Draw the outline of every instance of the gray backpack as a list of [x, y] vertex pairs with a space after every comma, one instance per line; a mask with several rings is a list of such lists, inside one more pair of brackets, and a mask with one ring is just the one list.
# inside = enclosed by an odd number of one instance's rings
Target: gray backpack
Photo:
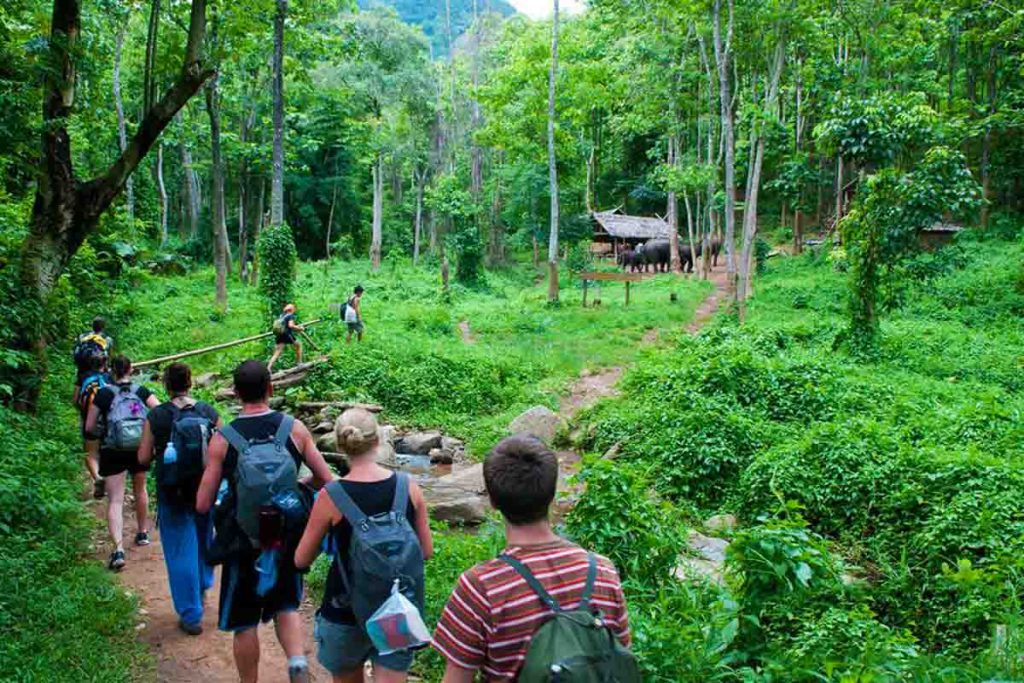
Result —
[[405, 513], [409, 496], [409, 474], [398, 472], [394, 498], [390, 511], [372, 516], [365, 515], [355, 503], [338, 480], [329, 483], [323, 488], [352, 527], [352, 535], [349, 550], [349, 573], [343, 568], [336, 554], [335, 560], [344, 585], [344, 592], [332, 599], [332, 605], [341, 608], [349, 606], [359, 621], [364, 622], [389, 598], [395, 579], [400, 580], [400, 592], [422, 611], [424, 601], [424, 561], [420, 542]]
[[111, 386], [115, 393], [113, 400], [106, 416], [106, 426], [103, 443], [103, 449], [119, 451], [133, 451], [137, 449], [140, 443], [145, 421], [148, 411], [144, 403], [137, 394], [138, 386], [134, 384]]
[[297, 487], [298, 471], [294, 460], [286, 446], [295, 421], [291, 416], [283, 415], [281, 423], [271, 440], [248, 440], [229, 424], [219, 431], [227, 442], [237, 451], [238, 455], [234, 478], [236, 505], [236, 517], [240, 528], [256, 547], [259, 543], [259, 516], [261, 507], [271, 505], [276, 494], [296, 491]]

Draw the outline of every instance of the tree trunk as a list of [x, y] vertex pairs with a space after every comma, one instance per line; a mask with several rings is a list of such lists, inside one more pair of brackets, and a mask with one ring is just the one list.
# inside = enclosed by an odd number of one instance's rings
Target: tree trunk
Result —
[[373, 194], [372, 215], [372, 228], [370, 252], [369, 254], [373, 271], [379, 270], [381, 259], [382, 231], [383, 189], [383, 153], [377, 152], [372, 169]]
[[424, 187], [426, 176], [426, 171], [414, 170], [414, 177], [416, 185], [416, 199], [414, 221], [413, 265], [417, 265], [419, 259], [422, 228]]
[[335, 180], [332, 193], [332, 199], [330, 207], [326, 230], [325, 241], [325, 261], [329, 262], [331, 255], [330, 246], [331, 242], [333, 222], [338, 191], [338, 183], [336, 178]]
[[156, 172], [156, 178], [160, 201], [160, 216], [161, 236], [160, 247], [164, 249], [168, 240], [168, 198], [163, 175], [163, 142], [157, 145]]
[[[119, 151], [123, 154], [127, 147], [126, 121], [121, 90], [121, 81], [120, 77], [124, 37], [128, 22], [127, 18], [120, 21], [115, 35], [115, 48], [112, 81], [112, 86], [114, 101], [118, 124], [118, 135]], [[129, 222], [134, 234], [134, 223], [135, 209], [133, 183], [130, 175], [125, 184], [126, 204]]]
[[272, 158], [271, 214], [270, 223], [275, 226], [283, 224], [283, 183], [284, 161], [283, 142], [284, 108], [283, 75], [284, 31], [289, 0], [276, 0], [276, 12], [274, 18], [274, 30], [272, 63], [273, 135]]
[[215, 277], [216, 283], [215, 304], [221, 311], [227, 307], [227, 278], [230, 267], [230, 249], [226, 224], [224, 171], [221, 150], [218, 76], [214, 76], [207, 84], [205, 90], [206, 106], [210, 123], [212, 169], [212, 206]]
[[161, 3], [161, 0], [152, 0], [148, 26], [144, 68], [143, 101], [143, 111], [148, 111], [151, 107], [156, 98], [156, 88], [154, 75]]
[[481, 125], [480, 105], [477, 97], [479, 81], [479, 57], [480, 45], [478, 7], [478, 0], [473, 0], [473, 19], [471, 75], [472, 81], [471, 126], [470, 134], [471, 148], [471, 192], [475, 203], [479, 203], [482, 190], [483, 178], [483, 161], [482, 150], [473, 135]]
[[[696, 253], [694, 235], [695, 237], [694, 229], [693, 214], [690, 201], [689, 193], [684, 191], [684, 203], [686, 211], [688, 236], [688, 241], [691, 257], [691, 267], [695, 267], [696, 257]], [[707, 253], [702, 251], [705, 259]]]
[[[707, 164], [714, 164], [714, 143], [715, 133], [713, 116], [717, 81], [713, 75], [703, 35], [697, 31], [698, 44], [701, 62], [705, 75], [707, 94], [707, 111], [708, 115], [707, 138]], [[701, 267], [702, 279], [706, 280], [710, 279], [711, 263], [711, 244], [712, 234], [715, 229], [713, 203], [716, 187], [716, 179], [712, 174], [708, 179], [706, 191], [707, 195], [707, 219], [705, 229], [702, 235], [702, 252]]]
[[[680, 253], [678, 229], [678, 200], [675, 190], [670, 190], [667, 194], [667, 209], [666, 216], [669, 227], [670, 257], [670, 267], [672, 273], [682, 273], [682, 267]], [[674, 133], [668, 136], [667, 164], [673, 168], [677, 166], [677, 140]]]
[[[740, 262], [740, 274], [737, 295], [739, 321], [744, 322], [746, 311], [746, 301], [752, 291], [753, 248], [758, 226], [758, 202], [766, 141], [763, 133], [756, 125], [751, 129], [755, 131], [756, 145], [750, 148], [755, 150], [752, 167], [748, 180], [748, 192], [745, 205], [742, 250]], [[776, 104], [785, 55], [785, 45], [781, 34], [776, 43], [774, 62], [769, 75], [770, 82], [765, 96], [764, 109], [768, 111], [776, 110]]]
[[836, 164], [836, 186], [834, 219], [833, 228], [838, 229], [838, 224], [843, 215], [844, 174], [844, 166], [842, 154], [838, 152]]
[[[184, 203], [189, 217], [189, 229], [188, 238], [193, 239], [197, 238], [199, 227], [199, 194], [198, 185], [193, 167], [192, 155], [187, 143], [183, 141], [181, 147]], [[183, 222], [179, 228], [183, 238], [185, 226]]]
[[559, 8], [559, 0], [553, 1], [551, 64], [549, 76], [547, 133], [550, 192], [550, 218], [548, 260], [549, 275], [548, 288], [548, 301], [552, 303], [557, 302], [559, 298], [558, 267], [558, 250], [559, 208], [558, 183], [555, 146], [555, 108], [558, 48]]
[[996, 111], [996, 90], [997, 56], [996, 47], [992, 46], [990, 50], [986, 76], [986, 84], [988, 104], [987, 109], [987, 119], [983, 136], [980, 169], [982, 192], [982, 202], [980, 210], [980, 221], [981, 227], [986, 230], [989, 226], [991, 199], [991, 152], [993, 132], [992, 119]]
[[[81, 5], [77, 0], [54, 0], [49, 45], [49, 72], [44, 88], [41, 163], [29, 230], [22, 247], [19, 274], [24, 303], [46, 311], [52, 292], [69, 261], [96, 226], [100, 217], [124, 188], [128, 178], [145, 156], [175, 115], [212, 74], [201, 66], [198, 49], [205, 33], [205, 0], [193, 0], [183, 67], [175, 82], [159, 101], [145, 112], [138, 129], [118, 159], [99, 176], [83, 182], [75, 174], [72, 163], [71, 142], [67, 124], [73, 113], [76, 80], [75, 55], [79, 46]], [[37, 403], [42, 379], [46, 371], [46, 339], [40, 326], [19, 325], [15, 348], [33, 353], [36, 361], [32, 372], [21, 373], [22, 377], [15, 380], [18, 406], [32, 409]]]
[[724, 215], [725, 230], [724, 241], [729, 294], [735, 296], [737, 266], [734, 252], [735, 232], [735, 148], [732, 101], [729, 73], [732, 54], [733, 18], [733, 1], [728, 0], [729, 20], [726, 38], [723, 45], [721, 25], [721, 8], [722, 0], [714, 0], [713, 11], [713, 33], [715, 57], [719, 79], [719, 93], [721, 122], [724, 151], [725, 200]]

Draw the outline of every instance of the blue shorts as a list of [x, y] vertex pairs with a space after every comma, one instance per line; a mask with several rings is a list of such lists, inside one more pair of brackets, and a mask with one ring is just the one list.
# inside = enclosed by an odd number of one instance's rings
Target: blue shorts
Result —
[[340, 624], [328, 620], [318, 613], [314, 625], [314, 636], [318, 649], [318, 661], [333, 675], [337, 676], [362, 668], [365, 661], [370, 660], [376, 665], [397, 672], [408, 672], [413, 662], [414, 651], [402, 651], [384, 655], [379, 654], [363, 628], [353, 624]]

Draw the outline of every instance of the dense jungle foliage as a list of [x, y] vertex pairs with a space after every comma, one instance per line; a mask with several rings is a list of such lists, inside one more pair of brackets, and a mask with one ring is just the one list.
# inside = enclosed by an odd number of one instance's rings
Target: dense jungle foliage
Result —
[[[96, 522], [85, 498], [80, 435], [71, 401], [71, 343], [94, 315], [105, 315], [118, 349], [140, 360], [266, 332], [283, 301], [294, 300], [301, 320], [328, 319], [311, 333], [332, 361], [286, 393], [290, 400], [333, 398], [377, 401], [394, 424], [443, 430], [466, 440], [471, 457], [481, 458], [522, 410], [540, 403], [554, 408], [581, 370], [623, 366], [622, 393], [577, 416], [559, 445], [585, 453], [579, 496], [561, 531], [611, 557], [623, 573], [637, 650], [648, 681], [958, 681], [1022, 679], [1024, 320], [1024, 9], [1006, 0], [686, 0], [593, 0], [578, 14], [529, 19], [502, 2], [412, 2], [11, 0], [0, 5], [0, 320], [0, 680], [153, 680], [153, 660], [135, 637], [138, 601], [99, 567]], [[712, 288], [707, 273], [662, 275], [635, 285], [627, 308], [621, 283], [590, 290], [601, 306], [582, 308], [581, 271], [617, 269], [599, 250], [611, 239], [592, 214], [609, 211], [664, 218], [674, 251], [721, 240], [721, 311], [696, 337], [682, 332]], [[500, 547], [500, 528], [492, 523], [473, 535], [438, 528], [438, 554], [428, 567], [428, 620], [433, 623], [458, 573]], [[692, 532], [715, 512], [737, 515], [721, 582], [672, 578]], [[346, 346], [337, 307], [358, 283], [365, 287], [366, 343]], [[194, 371], [226, 374], [240, 359], [270, 355], [262, 342], [195, 357]], [[416, 667], [425, 680], [439, 680], [440, 658], [426, 653]]]

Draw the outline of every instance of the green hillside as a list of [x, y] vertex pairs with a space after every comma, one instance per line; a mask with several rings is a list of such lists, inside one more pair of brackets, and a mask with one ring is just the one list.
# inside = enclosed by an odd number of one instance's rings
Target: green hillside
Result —
[[[445, 35], [445, 9], [443, 0], [433, 0], [425, 2], [420, 0], [359, 0], [359, 8], [364, 9], [381, 5], [393, 7], [405, 22], [420, 26], [431, 41], [432, 55], [436, 58], [446, 55], [448, 48]], [[473, 15], [473, 0], [451, 0], [452, 39], [455, 40], [472, 25]], [[478, 9], [481, 13], [494, 12], [506, 17], [516, 14], [516, 10], [505, 0], [478, 0], [479, 4]]]

